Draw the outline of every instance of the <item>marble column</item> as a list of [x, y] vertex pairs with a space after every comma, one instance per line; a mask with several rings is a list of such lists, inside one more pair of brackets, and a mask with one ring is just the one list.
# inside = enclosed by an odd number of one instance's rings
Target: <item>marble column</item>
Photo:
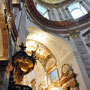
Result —
[[81, 3], [84, 8], [88, 11], [90, 11], [90, 6], [87, 5], [85, 1], [82, 1]]
[[82, 41], [80, 37], [77, 37], [73, 38], [75, 44], [78, 52], [80, 56], [85, 68], [87, 72], [89, 77], [90, 77], [90, 57]]
[[60, 21], [62, 21], [62, 17], [60, 12], [59, 9], [59, 7], [57, 10]]
[[90, 3], [90, 0], [85, 0], [89, 3]]
[[70, 18], [71, 20], [71, 17], [69, 13], [67, 11], [65, 7], [64, 8], [65, 12], [69, 20]]
[[63, 19], [64, 21], [65, 19], [65, 17], [63, 12], [61, 8], [59, 8], [59, 10]]
[[4, 71], [0, 71], [0, 90], [7, 90], [9, 81], [9, 76], [6, 75], [8, 74]]
[[27, 21], [26, 23], [26, 16], [24, 8], [23, 7], [20, 15], [19, 17], [18, 15], [20, 12], [17, 13], [17, 18], [16, 18], [18, 22], [19, 19], [18, 25], [18, 29], [19, 37], [21, 41], [21, 42], [25, 43], [26, 42], [26, 38], [28, 34], [28, 31], [26, 25]]
[[51, 20], [53, 20], [53, 17], [51, 12], [51, 8], [48, 9], [49, 11], [48, 10], [49, 18]]
[[73, 18], [71, 14], [71, 13], [67, 7], [66, 11], [69, 15], [70, 19], [72, 19]]
[[52, 8], [52, 10], [53, 20], [56, 21], [57, 20], [56, 17], [57, 19], [56, 15], [55, 8]]
[[21, 13], [21, 11], [19, 11], [19, 8], [14, 8], [13, 11], [15, 22], [15, 24], [18, 31], [18, 29], [19, 24]]
[[56, 21], [60, 21], [59, 15], [57, 9], [55, 8], [53, 8], [56, 19]]

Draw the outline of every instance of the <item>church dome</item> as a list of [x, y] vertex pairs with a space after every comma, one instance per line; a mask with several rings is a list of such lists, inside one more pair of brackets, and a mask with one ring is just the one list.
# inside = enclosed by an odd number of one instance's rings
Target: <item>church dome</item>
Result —
[[[90, 3], [89, 1], [85, 0], [80, 1], [78, 0], [77, 1], [73, 0], [68, 0], [70, 1], [66, 0], [53, 0], [53, 1], [51, 0], [52, 3], [50, 3], [50, 0], [26, 0], [26, 1], [24, 0], [24, 2], [28, 9], [25, 10], [29, 13], [27, 14], [32, 17], [34, 21], [40, 25], [42, 27], [46, 29], [47, 28], [49, 30], [57, 32], [59, 31], [59, 33], [68, 33], [68, 31], [74, 30], [78, 29], [76, 30], [82, 30], [89, 27], [90, 15], [90, 7], [88, 3]], [[59, 5], [60, 3], [60, 7]]]

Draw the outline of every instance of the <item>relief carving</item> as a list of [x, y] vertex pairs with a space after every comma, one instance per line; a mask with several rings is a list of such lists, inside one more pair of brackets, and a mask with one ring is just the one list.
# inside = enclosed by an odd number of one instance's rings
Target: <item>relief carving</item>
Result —
[[59, 80], [61, 81], [59, 82], [61, 87], [65, 89], [63, 90], [73, 90], [77, 88], [79, 89], [78, 84], [76, 80], [76, 75], [73, 71], [68, 64], [63, 64], [61, 70], [61, 74], [62, 72], [61, 78]]

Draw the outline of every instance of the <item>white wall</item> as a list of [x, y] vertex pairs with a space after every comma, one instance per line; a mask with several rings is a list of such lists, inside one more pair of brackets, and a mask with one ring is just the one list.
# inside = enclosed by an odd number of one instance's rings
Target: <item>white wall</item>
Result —
[[[77, 75], [77, 80], [80, 85], [80, 90], [89, 90], [90, 86], [89, 88], [89, 83], [90, 83], [89, 79], [84, 67], [80, 57], [77, 51], [73, 52], [75, 51], [72, 51], [71, 47], [64, 41], [56, 37], [49, 34], [34, 27], [29, 27], [28, 30], [29, 30], [29, 34], [27, 38], [28, 39], [26, 40], [31, 39], [38, 41], [48, 47], [48, 48], [52, 53], [55, 57], [57, 61], [57, 65], [59, 69], [60, 69], [62, 65], [66, 63], [66, 64], [70, 64], [72, 67], [74, 71], [74, 73], [78, 74]], [[39, 36], [37, 35], [42, 36], [38, 38], [37, 36]]]

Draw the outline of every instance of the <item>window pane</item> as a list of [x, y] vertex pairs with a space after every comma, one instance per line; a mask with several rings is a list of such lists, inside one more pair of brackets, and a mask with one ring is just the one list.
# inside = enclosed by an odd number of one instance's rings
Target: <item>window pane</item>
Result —
[[[49, 19], [48, 13], [47, 9], [39, 4], [37, 4], [36, 7], [40, 14], [46, 18]], [[47, 11], [47, 12], [46, 13], [46, 11]]]
[[75, 9], [77, 10], [73, 10], [71, 13], [71, 15], [72, 15], [74, 19], [78, 18], [84, 15], [84, 13], [79, 9]]
[[81, 4], [81, 9], [85, 15], [86, 13], [87, 15], [87, 12], [83, 6]]
[[37, 10], [41, 13], [39, 14], [44, 14], [47, 9], [43, 7], [39, 4], [36, 5]]
[[44, 15], [45, 18], [49, 19], [48, 13], [47, 11]]
[[87, 14], [87, 12], [83, 6], [77, 2], [73, 4], [68, 7], [69, 11], [70, 11], [72, 16], [73, 16], [74, 19], [76, 19], [83, 16], [83, 15]]
[[76, 9], [80, 9], [80, 6], [78, 2], [71, 4], [68, 8], [70, 12], [71, 12]]

